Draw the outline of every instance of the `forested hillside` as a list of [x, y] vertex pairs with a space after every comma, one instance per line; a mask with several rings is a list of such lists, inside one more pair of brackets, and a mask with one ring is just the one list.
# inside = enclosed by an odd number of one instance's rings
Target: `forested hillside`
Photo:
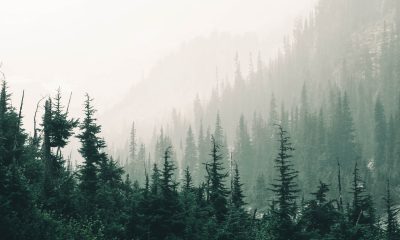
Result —
[[[400, 239], [400, 228], [398, 220], [400, 149], [400, 0], [321, 0], [312, 15], [299, 23], [276, 58], [266, 63], [256, 56], [249, 60], [249, 74], [243, 73], [239, 55], [235, 60], [236, 66], [233, 83], [219, 81], [208, 100], [195, 98], [192, 113], [174, 111], [170, 122], [157, 127], [151, 142], [144, 142], [137, 131], [141, 126], [133, 122], [127, 146], [114, 156], [109, 154], [102, 127], [99, 123], [94, 101], [89, 95], [85, 96], [81, 117], [77, 119], [71, 117], [69, 111], [70, 100], [62, 95], [60, 90], [38, 102], [35, 116], [33, 133], [29, 136], [24, 129], [24, 93], [20, 102], [12, 102], [6, 79], [2, 81], [0, 96], [0, 239], [141, 239], [145, 240], [200, 239], [274, 240], [329, 239], [357, 240]], [[73, 138], [80, 142], [78, 151], [83, 161], [77, 164], [65, 151]]]
[[[147, 153], [136, 159], [129, 157], [133, 169], [136, 161], [142, 166], [149, 153], [156, 162], [161, 153], [158, 145], [164, 146], [172, 143], [175, 147], [178, 163], [182, 172], [185, 167], [194, 165], [199, 166], [206, 161], [208, 156], [204, 153], [204, 141], [211, 134], [221, 139], [221, 143], [225, 149], [225, 163], [230, 166], [230, 157], [239, 164], [243, 177], [247, 201], [254, 207], [257, 201], [256, 196], [261, 189], [255, 185], [261, 182], [269, 183], [274, 179], [273, 166], [273, 158], [276, 153], [276, 142], [273, 131], [275, 123], [282, 124], [291, 133], [296, 150], [295, 163], [300, 172], [299, 183], [303, 190], [301, 194], [305, 195], [312, 190], [313, 183], [322, 180], [332, 184], [333, 197], [337, 196], [338, 186], [334, 183], [337, 178], [338, 164], [341, 164], [345, 189], [349, 188], [353, 166], [357, 162], [365, 176], [364, 180], [369, 184], [369, 191], [377, 195], [384, 194], [386, 179], [391, 179], [393, 186], [398, 186], [397, 160], [400, 156], [400, 133], [397, 129], [400, 123], [400, 73], [398, 25], [399, 18], [399, 1], [381, 0], [357, 1], [337, 1], [321, 0], [310, 17], [299, 22], [293, 32], [293, 36], [286, 39], [283, 48], [276, 58], [267, 63], [263, 63], [260, 56], [255, 55], [250, 61], [249, 67], [243, 67], [240, 62], [240, 56], [234, 59], [236, 63], [233, 83], [225, 82], [222, 77], [208, 100], [195, 98], [192, 113], [173, 111], [170, 122], [156, 131], [151, 142], [147, 148]], [[266, 195], [270, 200], [274, 197], [267, 190]], [[348, 198], [348, 191], [345, 191], [343, 198]], [[243, 68], [250, 69], [248, 74]], [[378, 211], [383, 208], [379, 203]]]

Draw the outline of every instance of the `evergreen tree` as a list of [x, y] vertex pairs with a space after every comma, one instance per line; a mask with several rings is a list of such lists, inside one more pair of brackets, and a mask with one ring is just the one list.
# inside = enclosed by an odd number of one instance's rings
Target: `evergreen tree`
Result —
[[[98, 177], [98, 187], [95, 200], [96, 206], [96, 214], [104, 226], [104, 236], [109, 239], [114, 238], [120, 239], [124, 238], [126, 231], [126, 223], [129, 219], [128, 213], [132, 204], [129, 200], [130, 196], [130, 192], [132, 187], [129, 181], [124, 183], [122, 179], [124, 172], [113, 159], [105, 156], [99, 164]], [[138, 187], [136, 187], [135, 191], [137, 191]]]
[[364, 183], [361, 179], [360, 175], [359, 174], [359, 169], [356, 162], [353, 173], [352, 189], [353, 199], [351, 213], [350, 218], [351, 216], [351, 222], [354, 224], [358, 224], [363, 213], [363, 205], [365, 188], [364, 187]]
[[221, 160], [222, 163], [224, 168], [228, 168], [228, 164], [227, 160], [229, 155], [229, 151], [227, 146], [226, 137], [223, 129], [219, 112], [217, 114], [215, 125], [214, 135], [215, 141], [219, 146], [220, 150]]
[[182, 189], [183, 193], [188, 193], [193, 192], [194, 188], [193, 185], [193, 181], [192, 176], [190, 172], [189, 167], [187, 167], [184, 172], [184, 182], [183, 187]]
[[203, 165], [208, 161], [209, 141], [210, 138], [204, 134], [203, 125], [201, 121], [198, 137], [198, 160], [199, 170], [196, 175], [193, 176], [199, 181], [201, 181], [206, 175], [207, 174], [204, 169]]
[[140, 216], [143, 218], [142, 223], [141, 232], [138, 234], [144, 239], [160, 239], [156, 237], [158, 233], [158, 227], [160, 223], [161, 215], [160, 217], [161, 199], [161, 191], [160, 187], [161, 181], [161, 174], [156, 163], [154, 163], [151, 178], [151, 183], [150, 187], [146, 187], [144, 192], [143, 199], [140, 204]]
[[21, 117], [12, 106], [10, 99], [11, 95], [8, 91], [7, 81], [3, 80], [1, 88], [0, 99], [0, 133], [2, 137], [0, 140], [0, 158], [5, 166], [9, 166], [12, 163], [17, 160], [21, 157], [23, 152], [23, 148], [26, 138], [26, 134], [22, 132], [20, 126], [22, 125], [22, 121]]
[[278, 175], [275, 181], [272, 185], [272, 192], [276, 194], [277, 202], [277, 209], [273, 210], [273, 214], [276, 219], [273, 229], [273, 239], [279, 239], [283, 240], [296, 239], [298, 238], [298, 231], [294, 220], [296, 215], [296, 206], [295, 202], [297, 198], [297, 194], [299, 191], [297, 187], [296, 179], [298, 175], [297, 171], [293, 169], [293, 163], [291, 163], [292, 154], [290, 153], [294, 150], [287, 132], [278, 124], [279, 148], [279, 153], [275, 160], [275, 167], [278, 171]]
[[385, 220], [386, 226], [386, 239], [389, 240], [396, 240], [400, 239], [400, 230], [398, 224], [398, 210], [394, 205], [393, 200], [391, 194], [389, 181], [387, 181], [387, 191], [385, 199], [384, 197], [385, 202], [386, 212], [386, 222]]
[[171, 140], [164, 132], [163, 127], [162, 129], [161, 127], [159, 136], [158, 136], [155, 148], [155, 153], [154, 157], [156, 163], [162, 163], [163, 155], [166, 148], [172, 145], [172, 141]]
[[193, 185], [192, 177], [188, 166], [185, 170], [183, 183], [181, 195], [185, 227], [183, 235], [183, 239], [199, 239], [200, 231], [201, 231], [199, 222], [202, 220], [198, 218], [197, 213], [198, 209], [196, 199], [196, 190]]
[[152, 178], [151, 185], [151, 193], [154, 195], [159, 195], [160, 193], [160, 180], [161, 176], [160, 172], [156, 163], [154, 163], [152, 173], [151, 180]]
[[376, 100], [375, 111], [375, 159], [376, 167], [380, 169], [380, 167], [385, 165], [386, 161], [386, 156], [385, 156], [387, 152], [386, 150], [387, 132], [387, 125], [384, 111], [384, 107], [382, 103], [379, 98]]
[[190, 125], [187, 132], [185, 148], [184, 153], [184, 165], [185, 165], [191, 169], [194, 173], [195, 175], [197, 172], [199, 167], [198, 164], [198, 158], [197, 147], [195, 141], [193, 132], [191, 127]]
[[98, 180], [99, 182], [98, 174], [100, 165], [107, 157], [104, 151], [106, 145], [104, 140], [98, 136], [101, 131], [101, 126], [97, 124], [94, 115], [96, 111], [92, 104], [93, 99], [90, 98], [87, 93], [84, 105], [84, 114], [85, 116], [79, 127], [82, 132], [77, 136], [82, 145], [79, 150], [80, 153], [84, 159], [83, 165], [81, 166], [79, 178], [80, 182], [79, 186], [84, 200], [84, 210], [88, 213], [93, 213], [95, 206], [95, 199], [99, 186]]
[[78, 124], [78, 120], [68, 117], [68, 111], [69, 105], [65, 111], [61, 101], [62, 98], [60, 89], [58, 89], [54, 101], [53, 109], [52, 111], [53, 115], [51, 119], [52, 120], [50, 124], [52, 132], [51, 137], [51, 147], [57, 148], [56, 153], [56, 157], [61, 158], [61, 149], [65, 147], [68, 143], [70, 137], [74, 134], [74, 129]]
[[266, 207], [267, 205], [268, 193], [268, 189], [264, 174], [260, 174], [257, 176], [256, 183], [254, 186], [253, 193], [253, 197], [254, 199], [252, 203], [254, 204], [255, 209], [262, 209]]
[[211, 144], [212, 146], [210, 155], [212, 161], [206, 164], [208, 174], [207, 179], [209, 182], [208, 190], [209, 198], [210, 203], [213, 209], [214, 215], [218, 222], [222, 222], [225, 218], [227, 211], [227, 197], [229, 192], [226, 188], [224, 183], [225, 179], [228, 175], [228, 173], [224, 171], [222, 160], [223, 159], [219, 144], [214, 137], [211, 137]]
[[250, 223], [249, 218], [247, 214], [244, 209], [245, 202], [244, 201], [244, 196], [242, 188], [242, 184], [240, 180], [239, 170], [237, 164], [235, 164], [235, 170], [231, 186], [231, 200], [228, 213], [226, 218], [224, 230], [220, 237], [223, 239], [233, 239], [237, 240], [244, 239], [248, 239], [250, 230]]
[[133, 120], [130, 134], [129, 152], [129, 159], [132, 163], [133, 162], [136, 160], [137, 152], [137, 143], [136, 134], [135, 123]]
[[162, 206], [160, 209], [160, 220], [158, 228], [154, 235], [159, 237], [158, 239], [178, 238], [182, 236], [183, 232], [184, 225], [183, 220], [181, 216], [182, 208], [179, 201], [177, 189], [178, 183], [174, 179], [174, 175], [175, 167], [171, 159], [171, 147], [169, 147], [165, 150], [164, 157], [163, 168], [161, 174], [160, 184], [161, 190], [161, 200]]
[[144, 143], [141, 143], [138, 149], [139, 149], [136, 155], [135, 161], [132, 165], [129, 172], [132, 174], [133, 174], [133, 176], [140, 184], [144, 184], [145, 178], [145, 174], [146, 168], [150, 168], [149, 164], [146, 159], [146, 147]]
[[332, 201], [327, 200], [327, 194], [329, 190], [329, 186], [321, 181], [317, 191], [312, 194], [315, 198], [307, 202], [301, 214], [301, 218], [299, 222], [303, 229], [303, 233], [307, 238], [312, 239], [320, 239], [330, 233], [331, 229], [338, 220], [339, 214], [334, 207]]
[[244, 199], [244, 195], [242, 189], [243, 184], [241, 183], [240, 178], [238, 166], [236, 163], [235, 166], [233, 180], [231, 192], [231, 204], [237, 209], [242, 209], [245, 204]]
[[221, 145], [225, 142], [223, 142], [224, 138], [224, 134], [223, 129], [221, 124], [221, 120], [219, 112], [218, 111], [215, 124], [214, 137], [216, 142], [220, 145]]
[[341, 162], [344, 170], [347, 170], [344, 175], [349, 175], [352, 164], [356, 159], [360, 158], [360, 154], [357, 143], [355, 137], [355, 133], [354, 124], [350, 109], [349, 102], [346, 92], [342, 98], [342, 96], [338, 96], [333, 118], [332, 123], [330, 134], [328, 142], [330, 157], [330, 165], [333, 167], [336, 163], [338, 159]]
[[29, 182], [24, 175], [24, 167], [29, 166], [27, 162], [31, 156], [26, 156], [26, 136], [20, 127], [21, 121], [21, 115], [17, 114], [16, 110], [12, 107], [6, 81], [3, 79], [0, 95], [0, 203], [0, 232], [3, 239], [39, 239], [47, 233], [44, 227], [42, 232], [37, 232], [38, 228], [44, 225], [45, 223], [35, 208], [35, 200], [30, 188]]
[[352, 191], [353, 199], [352, 206], [348, 209], [349, 217], [349, 221], [353, 224], [354, 228], [354, 239], [368, 239], [369, 236], [373, 236], [378, 234], [378, 230], [375, 225], [376, 223], [375, 210], [373, 205], [372, 198], [369, 194], [366, 193], [365, 183], [361, 179], [359, 173], [359, 169], [356, 162], [353, 173]]
[[[65, 160], [62, 154], [62, 149], [68, 144], [69, 140], [78, 124], [77, 120], [68, 117], [68, 107], [64, 112], [64, 107], [61, 102], [61, 92], [59, 88], [53, 102], [50, 97], [45, 103], [45, 109], [42, 126], [43, 126], [43, 138], [42, 155], [45, 165], [43, 189], [43, 199], [45, 207], [51, 210], [67, 215], [72, 214], [74, 210], [73, 197], [75, 189], [75, 182], [71, 172], [68, 172], [66, 167]], [[55, 148], [55, 152], [52, 150]]]
[[[44, 173], [44, 180], [42, 193], [45, 200], [45, 207], [50, 207], [51, 203], [55, 196], [54, 190], [55, 186], [53, 179], [58, 171], [62, 167], [62, 163], [56, 160], [58, 160], [53, 154], [51, 150], [51, 138], [52, 128], [51, 124], [52, 120], [52, 102], [50, 98], [45, 102], [45, 110], [43, 118], [43, 140], [42, 151], [45, 169]], [[46, 201], [48, 202], [46, 205]]]
[[254, 162], [253, 153], [254, 152], [252, 143], [250, 138], [245, 120], [243, 115], [241, 115], [237, 132], [235, 147], [234, 151], [234, 155], [240, 164], [242, 170], [240, 171], [245, 182], [250, 183], [252, 182], [252, 173], [255, 168]]

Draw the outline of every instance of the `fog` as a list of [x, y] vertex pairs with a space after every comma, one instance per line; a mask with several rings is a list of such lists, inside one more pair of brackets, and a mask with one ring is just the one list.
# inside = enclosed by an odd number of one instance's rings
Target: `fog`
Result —
[[5, 239], [198, 239], [265, 240], [288, 239], [399, 239], [400, 157], [400, 0], [207, 0], [122, 0], [18, 1], [1, 2], [0, 9], [0, 167], [0, 235]]
[[[286, 0], [278, 1], [270, 0], [232, 1], [228, 0], [212, 1], [155, 0], [145, 1], [140, 0], [130, 1], [91, 1], [85, 0], [59, 1], [43, 0], [37, 1], [4, 1], [0, 10], [0, 60], [3, 64], [2, 69], [14, 94], [13, 99], [17, 102], [25, 89], [25, 105], [24, 109], [25, 123], [29, 132], [34, 106], [41, 97], [54, 93], [57, 88], [61, 88], [66, 98], [72, 90], [71, 113], [76, 116], [80, 113], [84, 93], [88, 92], [96, 101], [96, 106], [101, 114], [112, 108], [128, 94], [130, 89], [141, 81], [145, 81], [152, 69], [161, 59], [179, 49], [182, 45], [199, 37], [207, 37], [214, 33], [230, 34], [232, 42], [236, 41], [234, 36], [242, 36], [241, 44], [229, 43], [230, 47], [226, 49], [226, 56], [219, 61], [221, 66], [207, 66], [213, 69], [220, 67], [221, 75], [230, 73], [230, 69], [224, 70], [224, 66], [233, 66], [233, 57], [236, 51], [252, 49], [255, 56], [259, 50], [263, 52], [263, 57], [267, 59], [274, 49], [278, 48], [285, 34], [289, 34], [296, 19], [309, 14], [315, 0]], [[251, 46], [256, 38], [260, 39], [257, 46]], [[192, 103], [192, 99], [181, 99]], [[210, 89], [206, 83], [203, 89]], [[245, 34], [253, 36], [246, 39]], [[247, 51], [243, 57], [249, 57]]]

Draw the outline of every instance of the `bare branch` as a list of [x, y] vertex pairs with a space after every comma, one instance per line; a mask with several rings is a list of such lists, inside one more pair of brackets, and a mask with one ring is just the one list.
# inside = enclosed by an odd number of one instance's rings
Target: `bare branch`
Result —
[[22, 116], [22, 111], [24, 99], [24, 91], [23, 89], [22, 96], [19, 110], [16, 132], [14, 138], [13, 155], [13, 162], [16, 163], [16, 158], [15, 153], [17, 149], [17, 143], [18, 145], [17, 136], [18, 134], [20, 129], [20, 125]]
[[67, 104], [66, 114], [68, 114], [69, 110], [69, 108], [72, 96], [72, 90], [69, 97], [68, 106]]
[[33, 118], [34, 126], [34, 132], [33, 130], [34, 135], [33, 138], [35, 144], [38, 138], [37, 139], [37, 135], [36, 118], [39, 107], [42, 100], [46, 98], [44, 97], [43, 97], [37, 102], [36, 109], [34, 115], [34, 120]]

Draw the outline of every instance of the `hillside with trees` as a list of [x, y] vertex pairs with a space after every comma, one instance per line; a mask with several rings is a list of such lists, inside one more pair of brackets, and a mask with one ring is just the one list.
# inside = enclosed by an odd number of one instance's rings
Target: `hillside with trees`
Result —
[[[312, 184], [321, 180], [330, 183], [336, 182], [338, 166], [342, 168], [343, 187], [348, 188], [355, 162], [365, 174], [364, 180], [369, 184], [371, 193], [378, 195], [384, 195], [387, 178], [397, 188], [398, 168], [400, 132], [396, 130], [400, 123], [399, 38], [399, 2], [388, 0], [351, 1], [337, 1], [321, 0], [309, 18], [299, 21], [291, 37], [286, 38], [282, 50], [274, 60], [264, 63], [261, 56], [254, 56], [246, 61], [250, 65], [243, 67], [239, 55], [234, 59], [236, 66], [232, 83], [226, 82], [221, 78], [208, 99], [194, 98], [192, 112], [172, 111], [170, 122], [156, 129], [148, 146], [150, 155], [159, 159], [155, 146], [162, 136], [168, 135], [168, 139], [176, 148], [177, 161], [180, 165], [180, 175], [187, 165], [194, 165], [184, 158], [190, 151], [199, 166], [206, 161], [207, 155], [202, 154], [205, 145], [203, 139], [213, 134], [220, 139], [220, 144], [224, 146], [225, 163], [229, 166], [231, 157], [238, 162], [243, 176], [245, 192], [252, 207], [256, 206], [257, 184], [269, 183], [274, 179], [273, 166], [273, 159], [276, 153], [276, 142], [274, 138], [274, 124], [281, 124], [291, 133], [296, 151], [296, 166], [299, 170], [299, 185], [305, 189], [302, 194], [312, 191]], [[343, 193], [343, 199], [349, 198], [348, 190]], [[337, 186], [332, 186], [335, 195], [339, 190]], [[265, 193], [269, 198], [273, 196], [269, 193]], [[246, 74], [244, 68], [250, 70]]]
[[[93, 98], [86, 93], [80, 118], [71, 118], [69, 110], [70, 100], [60, 90], [38, 102], [34, 122], [34, 131], [29, 135], [24, 127], [24, 92], [19, 102], [12, 102], [7, 80], [2, 80], [0, 97], [0, 239], [57, 239], [222, 240], [293, 240], [330, 239], [357, 240], [400, 239], [399, 213], [400, 119], [400, 0], [320, 0], [313, 14], [299, 23], [276, 58], [267, 63], [263, 63], [260, 56], [249, 60], [249, 74], [243, 74], [240, 58], [236, 56], [233, 82], [218, 83], [206, 100], [195, 97], [192, 113], [173, 111], [171, 121], [156, 127], [151, 141], [145, 142], [138, 133], [140, 126], [134, 120], [130, 127], [128, 144], [112, 156], [105, 140]], [[79, 164], [65, 152], [71, 141], [79, 141], [78, 151], [82, 160]]]

